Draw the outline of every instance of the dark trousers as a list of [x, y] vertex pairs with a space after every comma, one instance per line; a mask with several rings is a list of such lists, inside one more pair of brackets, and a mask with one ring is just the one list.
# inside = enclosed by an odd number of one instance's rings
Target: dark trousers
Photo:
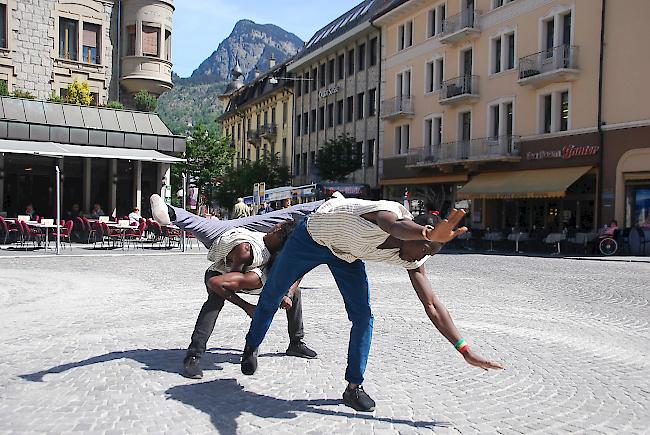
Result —
[[[200, 357], [205, 353], [208, 341], [214, 329], [216, 321], [220, 312], [224, 305], [225, 300], [208, 289], [207, 285], [210, 278], [221, 274], [215, 271], [206, 270], [205, 279], [206, 288], [208, 291], [208, 298], [202, 307], [196, 322], [187, 353], [187, 357], [194, 356]], [[302, 316], [301, 291], [297, 289], [292, 300], [292, 308], [286, 311], [288, 322], [288, 331], [290, 339], [290, 343], [300, 342], [304, 337], [303, 321]]]

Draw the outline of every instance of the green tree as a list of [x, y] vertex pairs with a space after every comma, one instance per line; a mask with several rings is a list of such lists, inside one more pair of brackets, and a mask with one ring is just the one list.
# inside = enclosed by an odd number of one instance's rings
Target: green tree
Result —
[[322, 178], [331, 181], [342, 181], [346, 176], [362, 167], [361, 162], [361, 150], [357, 145], [355, 138], [348, 135], [344, 135], [337, 138], [329, 140], [322, 146], [318, 152], [315, 166]]
[[137, 110], [147, 112], [155, 112], [157, 105], [157, 100], [155, 96], [150, 94], [147, 90], [140, 90], [134, 97], [134, 102]]
[[252, 195], [254, 183], [261, 182], [266, 182], [266, 189], [289, 185], [291, 180], [291, 176], [289, 168], [282, 165], [278, 156], [265, 153], [256, 162], [245, 161], [238, 167], [232, 167], [227, 170], [222, 183], [217, 189], [216, 194], [216, 198], [222, 207], [231, 207], [235, 202], [238, 197], [243, 197]]
[[235, 151], [230, 147], [230, 137], [219, 137], [207, 129], [204, 125], [200, 124], [195, 127], [190, 137], [188, 137], [185, 155], [186, 162], [175, 166], [173, 172], [173, 179], [178, 181], [182, 173], [186, 173], [190, 184], [199, 189], [199, 195], [205, 195], [210, 199], [214, 199], [214, 188], [220, 184], [226, 169], [231, 167]]

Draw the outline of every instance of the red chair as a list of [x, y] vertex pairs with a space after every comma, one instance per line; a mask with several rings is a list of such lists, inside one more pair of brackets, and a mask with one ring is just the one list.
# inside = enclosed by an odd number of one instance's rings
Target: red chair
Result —
[[71, 249], [72, 247], [72, 240], [71, 238], [73, 230], [74, 223], [71, 219], [65, 223], [65, 224], [60, 232], [55, 232], [51, 235], [55, 241], [58, 237], [64, 248], [65, 246], [66, 238]]
[[[138, 241], [140, 241], [144, 250], [144, 240], [146, 240], [144, 235], [146, 227], [146, 222], [141, 222], [138, 226], [136, 231], [129, 232], [125, 235], [127, 242], [130, 241], [134, 242], [134, 246]], [[128, 248], [128, 243], [127, 246]]]
[[42, 234], [37, 230], [33, 228], [29, 227], [29, 225], [24, 221], [19, 221], [19, 225], [21, 226], [22, 232], [22, 241], [21, 245], [26, 245], [28, 242], [32, 242], [33, 246], [36, 247], [38, 242], [38, 246], [40, 247]]
[[4, 244], [6, 244], [9, 239], [10, 234], [11, 235], [15, 236], [16, 240], [19, 240], [21, 236], [21, 231], [15, 228], [10, 228], [6, 221], [5, 220], [1, 215], [0, 217], [0, 235], [4, 234]]

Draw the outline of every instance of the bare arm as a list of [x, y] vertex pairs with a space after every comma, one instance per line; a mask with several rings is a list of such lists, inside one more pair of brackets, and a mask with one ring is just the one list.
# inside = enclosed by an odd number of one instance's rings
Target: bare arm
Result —
[[[427, 315], [438, 330], [452, 345], [458, 342], [462, 338], [449, 313], [444, 305], [433, 291], [430, 282], [427, 277], [424, 266], [417, 269], [408, 270], [409, 277], [413, 286], [424, 308]], [[476, 354], [471, 350], [467, 350], [462, 354], [467, 363], [484, 369], [497, 368], [504, 368], [499, 364], [488, 361]]]
[[280, 308], [285, 309], [287, 310], [292, 308], [293, 300], [294, 295], [300, 284], [304, 276], [300, 278], [290, 287], [290, 288], [287, 293], [286, 296], [284, 296], [280, 306]]
[[253, 256], [251, 251], [251, 247], [249, 243], [244, 242], [234, 247], [228, 255], [227, 259], [231, 261], [232, 265], [230, 269], [231, 272], [243, 272], [245, 267], [251, 265], [253, 260]]
[[208, 282], [208, 287], [210, 291], [233, 303], [244, 310], [251, 318], [255, 309], [255, 305], [249, 303], [236, 294], [236, 291], [257, 289], [262, 288], [262, 283], [260, 277], [254, 272], [241, 273], [237, 272], [230, 272], [225, 274], [213, 277]]
[[466, 227], [455, 229], [465, 215], [465, 211], [453, 209], [448, 219], [443, 220], [437, 224], [435, 228], [421, 226], [409, 219], [398, 220], [396, 215], [392, 212], [386, 211], [382, 211], [366, 214], [363, 217], [375, 223], [384, 231], [394, 237], [401, 240], [424, 240], [426, 235], [427, 240], [443, 243], [447, 243], [467, 231]]

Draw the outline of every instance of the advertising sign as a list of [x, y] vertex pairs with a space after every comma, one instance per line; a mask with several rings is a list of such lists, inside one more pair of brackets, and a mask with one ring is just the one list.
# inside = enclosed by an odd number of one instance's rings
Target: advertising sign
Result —
[[260, 184], [259, 182], [259, 197], [260, 202], [265, 202], [266, 198], [265, 194], [266, 196], [265, 182], [261, 182]]
[[259, 183], [255, 183], [253, 189], [253, 204], [256, 205], [260, 205], [260, 199], [259, 190], [260, 186]]

